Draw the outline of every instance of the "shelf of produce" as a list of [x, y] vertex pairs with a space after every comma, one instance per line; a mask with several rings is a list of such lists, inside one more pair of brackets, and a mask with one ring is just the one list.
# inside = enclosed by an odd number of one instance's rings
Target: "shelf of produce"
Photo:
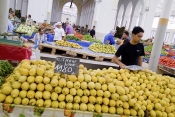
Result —
[[69, 49], [65, 47], [61, 46], [52, 45], [41, 43], [40, 42], [39, 48], [41, 51], [44, 47], [52, 49], [51, 53], [53, 56], [56, 52], [56, 50], [60, 50], [65, 51], [65, 55], [67, 53], [71, 53]]
[[167, 67], [168, 66], [160, 65], [159, 63], [159, 69], [165, 72], [175, 76], [175, 69]]
[[18, 46], [4, 44], [0, 44], [0, 54], [1, 52], [0, 57], [0, 59], [3, 60], [9, 60], [20, 61], [24, 59], [30, 59], [31, 55], [32, 55], [32, 51], [30, 47], [27, 48]]
[[52, 49], [51, 54], [54, 55], [55, 55], [57, 49], [58, 50], [64, 51], [64, 54], [70, 55], [74, 57], [78, 57], [76, 56], [81, 55], [83, 59], [89, 59], [87, 58], [91, 57], [95, 60], [98, 61], [102, 61], [107, 60], [111, 62], [112, 62], [112, 59], [114, 55], [113, 54], [97, 53], [94, 52], [88, 49], [88, 47], [84, 47], [83, 49], [79, 49], [67, 47], [53, 45], [49, 44], [51, 45], [48, 44], [40, 43], [39, 48], [39, 50], [42, 50], [44, 48], [48, 48]]
[[[26, 117], [69, 117], [71, 116], [66, 116], [66, 112], [69, 113], [72, 111], [70, 110], [59, 109], [49, 108], [44, 108], [44, 111], [42, 115], [41, 116], [37, 115], [34, 115], [35, 111], [34, 113], [35, 107], [33, 106], [28, 106], [18, 105], [14, 105], [14, 107], [11, 112], [11, 113], [6, 112], [6, 110], [0, 109], [0, 117], [7, 117], [5, 116], [14, 117], [22, 117], [19, 115], [24, 115]], [[94, 115], [94, 113], [93, 112], [81, 111], [74, 111], [75, 113], [74, 117], [93, 117]], [[122, 117], [120, 116], [122, 115], [110, 114], [104, 114], [106, 113], [102, 114], [102, 117]], [[2, 105], [4, 104], [0, 103], [0, 107], [2, 107]], [[123, 117], [125, 117], [125, 116], [121, 116]]]

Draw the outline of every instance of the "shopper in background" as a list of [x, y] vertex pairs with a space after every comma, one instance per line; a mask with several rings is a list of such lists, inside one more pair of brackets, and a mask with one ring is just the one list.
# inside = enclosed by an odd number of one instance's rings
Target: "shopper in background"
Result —
[[63, 30], [64, 29], [65, 32], [66, 28], [66, 23], [63, 22], [62, 25]]
[[84, 27], [81, 27], [80, 32], [83, 36], [85, 33], [85, 31]]
[[91, 34], [92, 38], [95, 38], [95, 26], [93, 26], [93, 27], [90, 31], [90, 36]]
[[56, 28], [54, 30], [55, 36], [54, 37], [54, 41], [61, 40], [63, 40], [65, 35], [64, 29], [62, 27], [62, 23], [61, 22], [57, 22], [56, 24]]
[[73, 27], [68, 23], [70, 22], [66, 21], [66, 31], [65, 29], [66, 35], [70, 36], [74, 36], [74, 32]]
[[15, 15], [15, 12], [13, 11], [10, 12], [10, 17], [8, 18], [13, 19]]
[[[142, 56], [146, 55], [145, 54], [144, 51], [144, 47], [142, 43], [140, 43], [140, 41], [143, 36], [144, 31], [141, 27], [137, 26], [139, 27], [134, 27], [134, 29], [132, 31], [132, 37], [130, 41], [125, 43], [126, 44], [121, 45], [117, 51], [114, 57], [113, 56], [113, 61], [121, 67], [119, 68], [124, 68], [125, 66], [132, 65], [137, 65], [142, 66]], [[118, 59], [121, 55], [121, 61]]]
[[127, 31], [126, 30], [123, 34], [122, 38], [123, 42], [123, 44], [130, 41], [128, 38], [129, 36], [129, 32]]
[[104, 40], [104, 44], [108, 44], [113, 45], [115, 44], [114, 36], [116, 32], [115, 30], [111, 30], [110, 33], [105, 36]]
[[76, 28], [78, 29], [75, 29], [76, 33], [75, 32], [74, 36], [80, 39], [83, 39], [83, 35], [80, 33], [80, 29]]
[[29, 13], [28, 18], [26, 21], [26, 25], [31, 26], [33, 22], [32, 18], [31, 20], [31, 15]]

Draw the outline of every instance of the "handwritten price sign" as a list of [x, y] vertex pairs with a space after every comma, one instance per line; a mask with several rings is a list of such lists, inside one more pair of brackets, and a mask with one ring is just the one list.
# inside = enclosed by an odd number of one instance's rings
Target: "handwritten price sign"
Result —
[[57, 57], [56, 60], [55, 72], [57, 72], [67, 74], [78, 74], [79, 67], [80, 61], [79, 59], [75, 59], [63, 57]]

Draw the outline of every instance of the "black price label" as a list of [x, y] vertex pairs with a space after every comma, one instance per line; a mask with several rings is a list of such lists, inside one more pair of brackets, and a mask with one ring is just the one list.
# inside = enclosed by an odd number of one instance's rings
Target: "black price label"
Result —
[[79, 59], [75, 59], [63, 57], [57, 57], [56, 60], [55, 72], [57, 72], [67, 74], [78, 74], [80, 61]]

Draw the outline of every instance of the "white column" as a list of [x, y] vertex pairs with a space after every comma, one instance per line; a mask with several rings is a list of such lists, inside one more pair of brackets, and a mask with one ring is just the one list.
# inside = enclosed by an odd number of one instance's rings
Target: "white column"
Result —
[[122, 20], [123, 16], [118, 16], [117, 18], [117, 22], [116, 26], [117, 26], [121, 27], [122, 23]]
[[10, 0], [0, 0], [0, 34], [5, 33], [3, 32], [7, 32], [8, 26], [8, 18], [9, 4]]
[[[93, 23], [92, 21], [93, 26], [96, 26], [98, 19], [99, 12], [100, 6], [100, 4], [102, 0], [94, 0], [95, 2], [94, 14], [93, 19]], [[91, 27], [90, 26], [90, 28], [91, 28]]]
[[131, 26], [130, 27], [130, 31], [135, 27], [138, 20], [138, 17], [140, 16], [137, 16], [133, 15], [132, 18]]
[[150, 38], [151, 31], [154, 18], [157, 6], [157, 5], [159, 1], [160, 0], [150, 0], [149, 6], [149, 10], [150, 11], [146, 12], [145, 16], [146, 14], [144, 21], [143, 20], [144, 24], [142, 28], [146, 31], [145, 32], [143, 38], [144, 39]]
[[140, 16], [138, 25], [142, 27], [143, 27], [143, 25], [144, 13], [140, 13]]
[[78, 11], [77, 18], [76, 25], [79, 25], [80, 23], [80, 13]]
[[173, 4], [174, 0], [164, 0], [163, 5], [163, 6], [160, 19], [159, 20], [158, 28], [157, 29], [155, 38], [153, 46], [153, 51], [152, 49], [149, 65], [149, 69], [155, 72], [156, 72], [158, 64], [158, 62], [159, 60], [162, 47], [164, 38], [166, 31], [169, 19], [169, 18]]
[[125, 28], [127, 29], [129, 25], [130, 21], [129, 23], [130, 19], [130, 16], [126, 16], [125, 14], [122, 25], [123, 26], [127, 27]]
[[22, 17], [26, 17], [27, 13], [28, 5], [28, 0], [23, 0], [22, 3], [21, 15]]
[[48, 4], [47, 15], [47, 22], [49, 25], [51, 20], [51, 16], [52, 8], [53, 0], [48, 0]]

